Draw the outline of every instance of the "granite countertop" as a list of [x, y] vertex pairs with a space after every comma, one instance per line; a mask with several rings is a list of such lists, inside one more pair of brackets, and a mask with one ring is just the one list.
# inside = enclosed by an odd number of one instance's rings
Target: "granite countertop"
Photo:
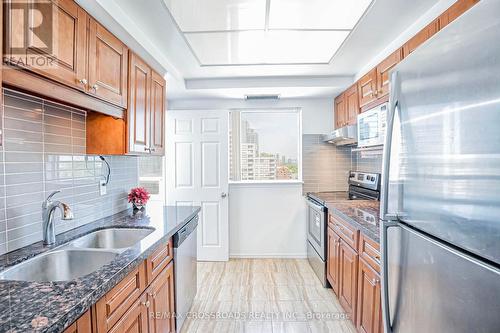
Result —
[[44, 246], [41, 241], [25, 247], [0, 256], [0, 271], [11, 266], [61, 245], [90, 232], [111, 227], [124, 227], [153, 228], [156, 229], [141, 241], [120, 254], [110, 263], [90, 274], [72, 281], [56, 282], [33, 282], [0, 280], [0, 332], [60, 332], [76, 320], [130, 272], [199, 212], [200, 207], [178, 207], [149, 205], [147, 209], [147, 215], [141, 218], [131, 216], [131, 210], [126, 211], [110, 216], [71, 230], [56, 237], [57, 244], [50, 247]]
[[334, 213], [361, 230], [364, 234], [375, 242], [380, 243], [380, 227], [379, 210], [380, 202], [373, 200], [347, 200], [347, 192], [314, 192], [313, 195], [324, 201], [329, 211]]

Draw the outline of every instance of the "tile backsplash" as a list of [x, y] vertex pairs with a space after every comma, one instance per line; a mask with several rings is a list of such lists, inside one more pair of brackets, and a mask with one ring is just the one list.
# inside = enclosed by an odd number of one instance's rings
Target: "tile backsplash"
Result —
[[304, 134], [302, 137], [302, 155], [303, 193], [323, 191], [347, 191], [348, 187], [348, 175], [350, 170], [354, 170], [380, 173], [382, 165], [382, 156], [380, 152], [356, 152], [352, 151], [352, 147], [346, 146], [336, 146], [322, 141], [322, 135], [316, 134]]
[[128, 190], [138, 184], [138, 161], [136, 157], [128, 156], [105, 156], [111, 167], [111, 174], [106, 196], [99, 196], [99, 182], [106, 174], [107, 168], [97, 155], [85, 155], [85, 126], [86, 112], [81, 110], [9, 90], [4, 90], [3, 123], [3, 143], [0, 149], [0, 254], [42, 240], [41, 206], [44, 199], [53, 191], [62, 191], [53, 198], [69, 204], [76, 218], [69, 221], [61, 221], [59, 212], [56, 213], [56, 232], [59, 233], [123, 210], [128, 207], [126, 199]]

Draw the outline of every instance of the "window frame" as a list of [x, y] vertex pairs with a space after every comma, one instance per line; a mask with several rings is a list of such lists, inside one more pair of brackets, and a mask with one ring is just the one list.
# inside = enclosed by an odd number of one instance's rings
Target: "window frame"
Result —
[[[228, 144], [231, 143], [232, 119], [232, 114], [237, 111], [240, 115], [238, 122], [238, 144], [240, 145], [238, 149], [239, 154], [241, 145], [241, 139], [240, 135], [241, 127], [241, 113], [291, 113], [297, 115], [298, 142], [297, 145], [297, 164], [298, 170], [297, 179], [271, 180], [231, 180], [231, 159], [228, 155], [228, 180], [229, 184], [285, 184], [303, 184], [302, 163], [302, 136], [303, 132], [302, 125], [302, 108], [298, 107], [271, 107], [269, 108], [245, 108], [229, 109], [230, 115], [228, 125], [229, 126], [228, 135]], [[241, 176], [241, 166], [238, 166], [239, 179]], [[241, 162], [241, 155], [238, 154], [238, 159]], [[228, 154], [232, 153], [228, 148]]]

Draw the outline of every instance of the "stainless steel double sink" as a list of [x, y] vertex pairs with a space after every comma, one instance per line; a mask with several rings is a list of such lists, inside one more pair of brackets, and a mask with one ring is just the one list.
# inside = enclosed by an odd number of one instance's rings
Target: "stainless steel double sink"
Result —
[[152, 228], [109, 228], [92, 232], [65, 244], [13, 266], [0, 273], [0, 280], [36, 281], [38, 282], [61, 281], [69, 281], [93, 273], [101, 267], [111, 262], [115, 257], [128, 248], [136, 244], [154, 231]]

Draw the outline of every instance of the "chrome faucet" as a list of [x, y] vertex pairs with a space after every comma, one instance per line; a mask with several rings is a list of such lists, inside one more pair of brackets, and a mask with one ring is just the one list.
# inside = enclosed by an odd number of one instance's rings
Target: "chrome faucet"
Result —
[[55, 227], [53, 221], [53, 217], [55, 209], [59, 208], [62, 216], [62, 220], [70, 220], [74, 218], [72, 211], [68, 205], [59, 201], [52, 201], [52, 197], [61, 191], [55, 191], [50, 194], [42, 204], [43, 230], [43, 241], [45, 245], [53, 245], [55, 242]]

